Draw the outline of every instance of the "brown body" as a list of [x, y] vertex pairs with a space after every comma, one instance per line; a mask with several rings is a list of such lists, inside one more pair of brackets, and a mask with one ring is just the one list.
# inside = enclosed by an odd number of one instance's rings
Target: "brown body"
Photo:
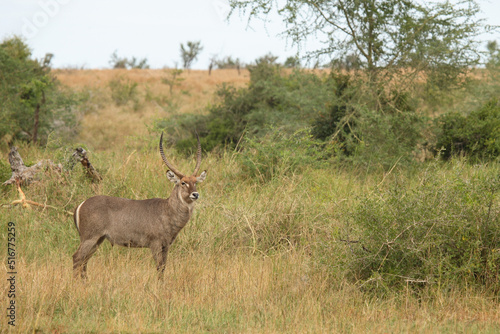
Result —
[[199, 196], [195, 185], [206, 178], [206, 171], [202, 172], [200, 176], [196, 176], [201, 160], [201, 153], [198, 141], [198, 157], [194, 175], [185, 177], [169, 164], [163, 153], [160, 138], [160, 150], [163, 160], [171, 170], [167, 172], [167, 178], [175, 184], [171, 196], [167, 199], [158, 198], [142, 200], [135, 200], [105, 196], [95, 196], [84, 201], [75, 209], [74, 218], [75, 224], [80, 236], [81, 243], [73, 257], [73, 267], [75, 276], [86, 277], [86, 267], [89, 259], [105, 239], [109, 240], [111, 244], [129, 247], [146, 247], [151, 249], [161, 278], [164, 271], [168, 249], [181, 229], [186, 225], [192, 215], [195, 202]]

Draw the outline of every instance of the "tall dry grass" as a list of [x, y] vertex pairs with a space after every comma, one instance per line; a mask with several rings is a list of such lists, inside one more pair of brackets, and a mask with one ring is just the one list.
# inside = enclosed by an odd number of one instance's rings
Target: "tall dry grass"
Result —
[[[78, 237], [71, 218], [61, 210], [70, 209], [92, 194], [104, 194], [131, 198], [166, 197], [171, 190], [155, 148], [142, 152], [124, 148], [115, 152], [94, 152], [94, 163], [102, 168], [104, 182], [92, 185], [78, 168], [61, 180], [57, 174], [47, 174], [37, 183], [24, 189], [29, 199], [52, 205], [61, 209], [27, 209], [19, 206], [1, 208], [2, 243], [5, 244], [6, 221], [15, 221], [17, 228], [17, 305], [17, 327], [11, 328], [2, 320], [1, 332], [110, 333], [216, 332], [311, 333], [336, 332], [366, 333], [407, 332], [431, 333], [440, 332], [469, 332], [494, 333], [500, 329], [500, 304], [491, 296], [467, 290], [442, 292], [428, 291], [419, 296], [406, 290], [380, 299], [362, 292], [356, 284], [345, 277], [344, 268], [337, 266], [338, 261], [348, 249], [338, 238], [358, 198], [373, 191], [375, 187], [402, 181], [396, 167], [391, 174], [372, 173], [334, 168], [306, 171], [298, 175], [278, 177], [266, 183], [252, 181], [246, 178], [234, 153], [210, 154], [203, 159], [203, 167], [209, 170], [208, 178], [199, 188], [201, 195], [194, 217], [177, 238], [169, 254], [164, 282], [158, 282], [150, 250], [112, 247], [106, 241], [89, 262], [89, 278], [87, 282], [75, 281], [72, 276], [72, 255], [78, 245]], [[172, 149], [166, 152], [181, 170], [192, 170], [195, 159], [179, 158]], [[54, 152], [22, 147], [21, 154], [42, 158], [51, 156]], [[5, 193], [5, 203], [19, 196], [14, 188]], [[0, 289], [0, 300], [8, 300], [5, 289]], [[1, 263], [6, 264], [6, 254], [2, 253]], [[408, 181], [419, 182], [419, 175]]]
[[[346, 282], [334, 289], [320, 273], [304, 277], [308, 256], [294, 252], [270, 257], [252, 256], [248, 254], [226, 256], [222, 254], [171, 254], [165, 282], [158, 282], [153, 272], [148, 252], [134, 251], [119, 254], [113, 250], [99, 251], [90, 264], [91, 278], [85, 283], [72, 280], [70, 258], [56, 257], [47, 262], [24, 264], [22, 279], [19, 283], [19, 310], [16, 331], [20, 333], [37, 332], [75, 333], [80, 332], [111, 333], [163, 333], [169, 331], [184, 333], [209, 332], [279, 332], [309, 333], [342, 332], [362, 333], [413, 332], [424, 333], [447, 332], [468, 332], [493, 333], [498, 331], [500, 311], [495, 303], [478, 295], [454, 294], [431, 300], [419, 300], [412, 296], [396, 296], [384, 300], [368, 299]], [[2, 332], [8, 330], [2, 321]]]

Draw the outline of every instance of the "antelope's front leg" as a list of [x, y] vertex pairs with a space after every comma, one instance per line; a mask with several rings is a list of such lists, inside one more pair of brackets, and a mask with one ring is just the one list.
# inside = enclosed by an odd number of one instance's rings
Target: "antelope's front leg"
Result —
[[158, 276], [159, 280], [162, 280], [163, 278], [166, 265], [166, 261], [168, 250], [168, 245], [165, 245], [159, 242], [154, 244], [151, 247], [152, 254], [157, 266]]

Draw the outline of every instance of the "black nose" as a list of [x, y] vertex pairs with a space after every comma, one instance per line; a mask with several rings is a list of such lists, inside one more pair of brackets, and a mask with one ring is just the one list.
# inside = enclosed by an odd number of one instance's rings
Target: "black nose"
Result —
[[194, 199], [198, 199], [199, 197], [199, 193], [195, 192], [194, 193], [193, 191], [192, 196]]

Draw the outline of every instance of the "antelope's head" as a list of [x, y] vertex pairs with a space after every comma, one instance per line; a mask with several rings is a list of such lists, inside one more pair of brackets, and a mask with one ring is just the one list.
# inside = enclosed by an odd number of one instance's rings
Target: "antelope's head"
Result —
[[201, 162], [201, 146], [198, 134], [196, 134], [197, 138], [198, 145], [197, 152], [197, 159], [195, 169], [192, 175], [185, 175], [177, 170], [172, 164], [168, 162], [164, 153], [162, 145], [163, 139], [163, 132], [160, 138], [159, 150], [162, 158], [164, 162], [169, 169], [167, 172], [167, 178], [176, 185], [174, 192], [177, 191], [177, 195], [181, 201], [190, 204], [197, 200], [199, 198], [199, 194], [196, 189], [196, 184], [205, 180], [207, 174], [205, 170], [198, 176], [197, 174], [200, 168]]

